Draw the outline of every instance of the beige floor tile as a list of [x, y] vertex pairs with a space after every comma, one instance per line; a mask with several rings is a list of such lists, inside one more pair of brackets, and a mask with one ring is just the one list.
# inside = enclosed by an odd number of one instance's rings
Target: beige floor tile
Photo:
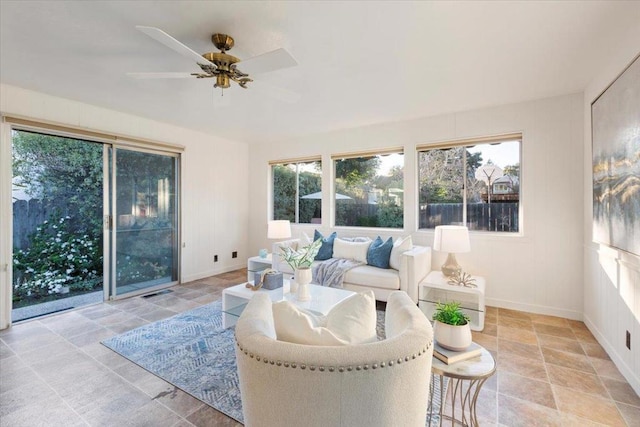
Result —
[[603, 348], [599, 344], [593, 343], [581, 342], [580, 344], [584, 351], [588, 356], [602, 359], [606, 360], [610, 360], [609, 356]]
[[626, 380], [616, 367], [612, 361], [595, 358], [590, 357], [589, 360], [596, 372], [600, 377], [604, 377], [611, 378], [621, 381], [626, 381]]
[[199, 427], [241, 427], [243, 426], [234, 420], [228, 417], [216, 410], [206, 405], [187, 417], [188, 421]]
[[498, 396], [498, 421], [500, 425], [509, 426], [554, 426], [561, 427], [562, 425], [559, 412], [553, 408], [505, 395], [500, 393]]
[[546, 363], [565, 367], [589, 373], [595, 373], [591, 363], [587, 356], [571, 353], [561, 351], [548, 348], [542, 348], [542, 352]]
[[485, 313], [488, 315], [497, 316], [498, 314], [498, 308], [496, 307], [490, 306], [486, 306], [485, 309]]
[[568, 321], [564, 318], [546, 315], [536, 314], [530, 314], [530, 319], [531, 317], [532, 322], [537, 323], [555, 326], [562, 327], [569, 327]]
[[528, 344], [537, 345], [538, 343], [537, 337], [534, 332], [522, 329], [508, 327], [499, 325], [498, 328], [498, 336], [500, 339], [504, 339], [521, 343]]
[[616, 406], [612, 400], [589, 394], [583, 393], [570, 389], [554, 385], [553, 390], [560, 410], [589, 420], [611, 426], [627, 426]]
[[583, 349], [579, 342], [571, 339], [564, 338], [548, 335], [541, 334], [537, 334], [537, 336], [539, 343], [542, 348], [549, 348], [577, 354], [584, 355], [585, 354]]
[[556, 410], [556, 406], [551, 386], [548, 382], [536, 380], [513, 374], [506, 372], [498, 372], [498, 387], [499, 393], [551, 408]]
[[485, 313], [485, 317], [484, 321], [485, 325], [488, 324], [497, 324], [497, 314], [491, 314]]
[[530, 378], [544, 381], [548, 381], [547, 371], [543, 361], [515, 355], [501, 353], [498, 355], [497, 366], [499, 372], [509, 372]]
[[640, 408], [640, 398], [626, 381], [621, 381], [609, 378], [603, 377], [602, 381], [604, 385], [613, 399], [618, 402], [634, 406]]
[[530, 320], [530, 314], [528, 313], [523, 312], [509, 309], [502, 308], [498, 308], [498, 314], [499, 318], [507, 317], [512, 318], [526, 320]]
[[542, 355], [538, 346], [536, 345], [524, 344], [498, 338], [498, 350], [500, 357], [504, 354], [520, 356], [523, 357], [542, 361]]
[[170, 391], [154, 397], [154, 400], [166, 406], [176, 413], [183, 417], [187, 417], [199, 409], [203, 407], [203, 403], [197, 399], [186, 393], [174, 386]]
[[550, 383], [574, 390], [599, 395], [606, 395], [606, 391], [604, 386], [597, 375], [584, 372], [564, 367], [547, 364], [547, 369]]
[[577, 339], [582, 342], [593, 343], [598, 343], [597, 341], [591, 332], [587, 329], [588, 330], [573, 330], [573, 332]]
[[498, 325], [503, 326], [520, 329], [533, 332], [534, 331], [533, 327], [533, 323], [528, 319], [514, 318], [512, 317], [498, 316]]
[[619, 403], [616, 404], [623, 417], [626, 421], [628, 426], [640, 426], [640, 408], [630, 405]]
[[572, 329], [568, 327], [563, 327], [552, 325], [537, 323], [533, 323], [536, 334], [542, 334], [571, 339], [577, 339]]
[[497, 351], [497, 337], [478, 332], [472, 332], [472, 337], [473, 341], [479, 344], [485, 348], [490, 351]]

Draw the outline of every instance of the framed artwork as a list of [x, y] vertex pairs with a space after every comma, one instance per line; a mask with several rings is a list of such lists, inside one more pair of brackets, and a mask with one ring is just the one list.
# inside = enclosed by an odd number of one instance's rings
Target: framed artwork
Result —
[[638, 56], [591, 105], [592, 123], [593, 181], [593, 239], [597, 242], [640, 256], [640, 56]]

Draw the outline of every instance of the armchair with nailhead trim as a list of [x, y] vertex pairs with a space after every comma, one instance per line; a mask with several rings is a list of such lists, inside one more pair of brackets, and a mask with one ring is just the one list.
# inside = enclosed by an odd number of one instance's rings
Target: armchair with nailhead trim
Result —
[[255, 294], [236, 324], [236, 355], [245, 426], [311, 426], [326, 427], [425, 426], [433, 348], [433, 331], [429, 321], [406, 293], [398, 291], [391, 294], [388, 300], [385, 317], [386, 339], [373, 343], [343, 346], [316, 346], [277, 341], [272, 312], [272, 302], [266, 294]]

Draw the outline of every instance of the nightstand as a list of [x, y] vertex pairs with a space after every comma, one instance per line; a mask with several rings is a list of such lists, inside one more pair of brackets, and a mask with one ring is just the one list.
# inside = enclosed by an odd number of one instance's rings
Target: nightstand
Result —
[[437, 303], [455, 301], [461, 303], [462, 311], [470, 317], [471, 321], [470, 328], [475, 331], [482, 331], [484, 327], [485, 309], [485, 278], [478, 276], [472, 276], [477, 286], [475, 288], [453, 285], [449, 285], [446, 278], [441, 271], [431, 271], [419, 285], [419, 307], [431, 321]]
[[255, 272], [259, 272], [272, 267], [272, 254], [268, 254], [267, 257], [263, 258], [259, 256], [255, 256], [248, 259], [247, 264], [247, 280], [253, 283], [254, 277]]

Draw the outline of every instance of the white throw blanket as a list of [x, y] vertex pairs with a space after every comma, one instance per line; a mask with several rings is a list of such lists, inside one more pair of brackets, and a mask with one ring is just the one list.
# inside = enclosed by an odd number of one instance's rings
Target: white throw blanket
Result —
[[325, 286], [337, 288], [343, 288], [344, 274], [349, 270], [364, 264], [363, 262], [350, 259], [331, 258], [331, 259], [324, 261], [313, 268], [313, 282]]

